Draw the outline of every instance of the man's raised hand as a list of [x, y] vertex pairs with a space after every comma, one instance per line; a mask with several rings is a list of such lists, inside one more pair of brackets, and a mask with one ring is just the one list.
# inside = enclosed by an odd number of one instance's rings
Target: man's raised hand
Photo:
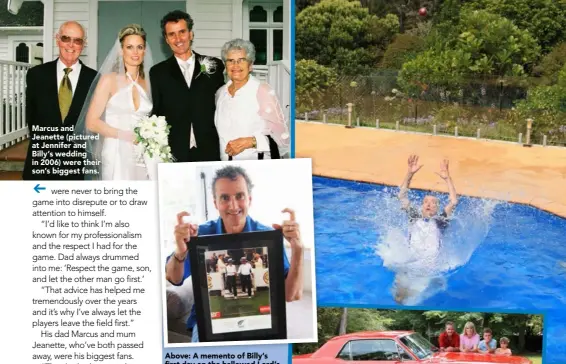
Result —
[[197, 236], [198, 232], [198, 225], [190, 223], [186, 217], [190, 217], [190, 213], [184, 211], [177, 214], [177, 224], [175, 227], [174, 232], [176, 244], [176, 254], [181, 255], [185, 255], [188, 249], [187, 244], [192, 236]]
[[418, 165], [418, 161], [419, 157], [416, 155], [411, 155], [408, 160], [408, 172], [412, 174], [414, 174], [419, 171], [422, 167], [424, 165]]
[[298, 224], [295, 219], [295, 211], [289, 208], [286, 208], [281, 211], [284, 213], [289, 213], [290, 219], [283, 221], [283, 225], [275, 224], [272, 225], [274, 229], [281, 229], [286, 240], [290, 243], [293, 250], [295, 247], [302, 248], [302, 243], [300, 233], [300, 228]]
[[441, 162], [440, 169], [440, 173], [435, 173], [443, 179], [445, 180], [449, 178], [450, 177], [449, 170], [449, 161], [446, 159], [445, 159]]

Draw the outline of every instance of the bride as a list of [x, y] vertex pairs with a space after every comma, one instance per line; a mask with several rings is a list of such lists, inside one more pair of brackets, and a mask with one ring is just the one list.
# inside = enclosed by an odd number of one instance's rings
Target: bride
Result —
[[95, 168], [95, 173], [91, 173], [91, 179], [112, 180], [148, 180], [148, 168], [141, 157], [141, 147], [137, 145], [134, 127], [140, 119], [149, 115], [152, 109], [151, 89], [149, 82], [149, 70], [152, 66], [151, 53], [146, 43], [146, 34], [142, 27], [136, 24], [131, 24], [121, 29], [114, 45], [100, 69], [97, 77], [92, 85], [78, 120], [75, 133], [86, 134], [86, 150], [89, 156], [90, 164], [87, 168]]

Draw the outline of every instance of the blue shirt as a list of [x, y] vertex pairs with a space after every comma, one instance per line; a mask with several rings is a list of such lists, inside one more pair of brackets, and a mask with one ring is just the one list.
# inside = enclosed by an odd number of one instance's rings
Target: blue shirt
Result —
[[[198, 231], [198, 235], [201, 236], [226, 234], [223, 230], [223, 224], [220, 216], [218, 219], [209, 221], [199, 226]], [[264, 225], [252, 219], [251, 217], [247, 216], [246, 219], [246, 223], [242, 232], [267, 231], [273, 230], [273, 228]], [[190, 261], [187, 257], [184, 262], [184, 273], [182, 281], [178, 284], [171, 283], [178, 286], [182, 285], [187, 278], [191, 276], [191, 270]], [[190, 315], [187, 321], [187, 329], [192, 329], [196, 324], [196, 313], [195, 306], [193, 304]], [[283, 254], [284, 277], [287, 277], [290, 266], [287, 256], [284, 249]], [[167, 263], [172, 256], [172, 255], [167, 258]]]
[[478, 348], [479, 350], [486, 351], [489, 349], [495, 349], [497, 346], [497, 342], [493, 337], [489, 343], [489, 348], [487, 348], [485, 340], [481, 340], [479, 343]]

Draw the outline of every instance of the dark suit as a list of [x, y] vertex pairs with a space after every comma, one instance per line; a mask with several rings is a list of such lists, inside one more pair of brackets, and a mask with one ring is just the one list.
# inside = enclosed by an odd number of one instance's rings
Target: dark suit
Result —
[[[75, 126], [90, 87], [98, 72], [82, 64], [76, 88], [73, 93], [72, 103], [64, 122], [62, 122], [58, 98], [57, 60], [30, 68], [26, 76], [26, 120], [30, 134], [30, 145], [28, 150], [23, 173], [23, 180], [83, 180], [82, 168], [80, 174], [59, 175], [53, 173], [53, 168], [72, 171], [76, 171], [81, 165], [64, 165], [64, 161], [82, 161], [82, 157], [70, 157], [50, 158], [40, 154], [39, 152], [62, 152], [73, 151], [74, 143], [64, 138], [63, 142], [71, 144], [70, 148], [63, 149], [57, 148], [32, 148], [34, 142], [41, 146], [45, 143], [54, 144], [60, 142], [52, 140], [46, 141], [33, 139], [45, 135], [59, 134], [64, 137], [73, 131], [60, 131], [61, 127]], [[34, 127], [55, 127], [58, 131], [33, 131]], [[60, 165], [42, 164], [49, 160], [57, 159], [61, 161]], [[32, 173], [32, 170], [46, 172], [40, 174]]]
[[[195, 64], [190, 88], [188, 87], [178, 62], [174, 56], [152, 67], [150, 71], [150, 78], [153, 102], [153, 115], [164, 116], [171, 127], [169, 137], [169, 145], [177, 162], [209, 161], [220, 161], [218, 134], [214, 123], [215, 107], [215, 93], [224, 83], [224, 64], [220, 59], [211, 57], [216, 63], [216, 71], [210, 75], [204, 73], [199, 75], [200, 71], [199, 55], [194, 51], [195, 57]], [[190, 126], [192, 126], [197, 148], [190, 149]]]

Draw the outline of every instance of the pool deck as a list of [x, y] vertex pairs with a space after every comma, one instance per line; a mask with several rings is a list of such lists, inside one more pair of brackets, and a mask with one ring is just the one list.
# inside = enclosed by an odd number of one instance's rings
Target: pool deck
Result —
[[566, 148], [535, 146], [528, 148], [515, 143], [429, 135], [364, 128], [347, 129], [342, 125], [334, 125], [296, 121], [295, 158], [312, 158], [314, 175], [396, 186], [401, 184], [407, 172], [407, 160], [410, 154], [419, 154], [419, 164], [425, 165], [413, 178], [410, 188], [446, 192], [446, 183], [433, 172], [439, 171], [441, 159], [449, 159], [451, 175], [459, 195], [491, 198], [530, 205], [566, 218]]

